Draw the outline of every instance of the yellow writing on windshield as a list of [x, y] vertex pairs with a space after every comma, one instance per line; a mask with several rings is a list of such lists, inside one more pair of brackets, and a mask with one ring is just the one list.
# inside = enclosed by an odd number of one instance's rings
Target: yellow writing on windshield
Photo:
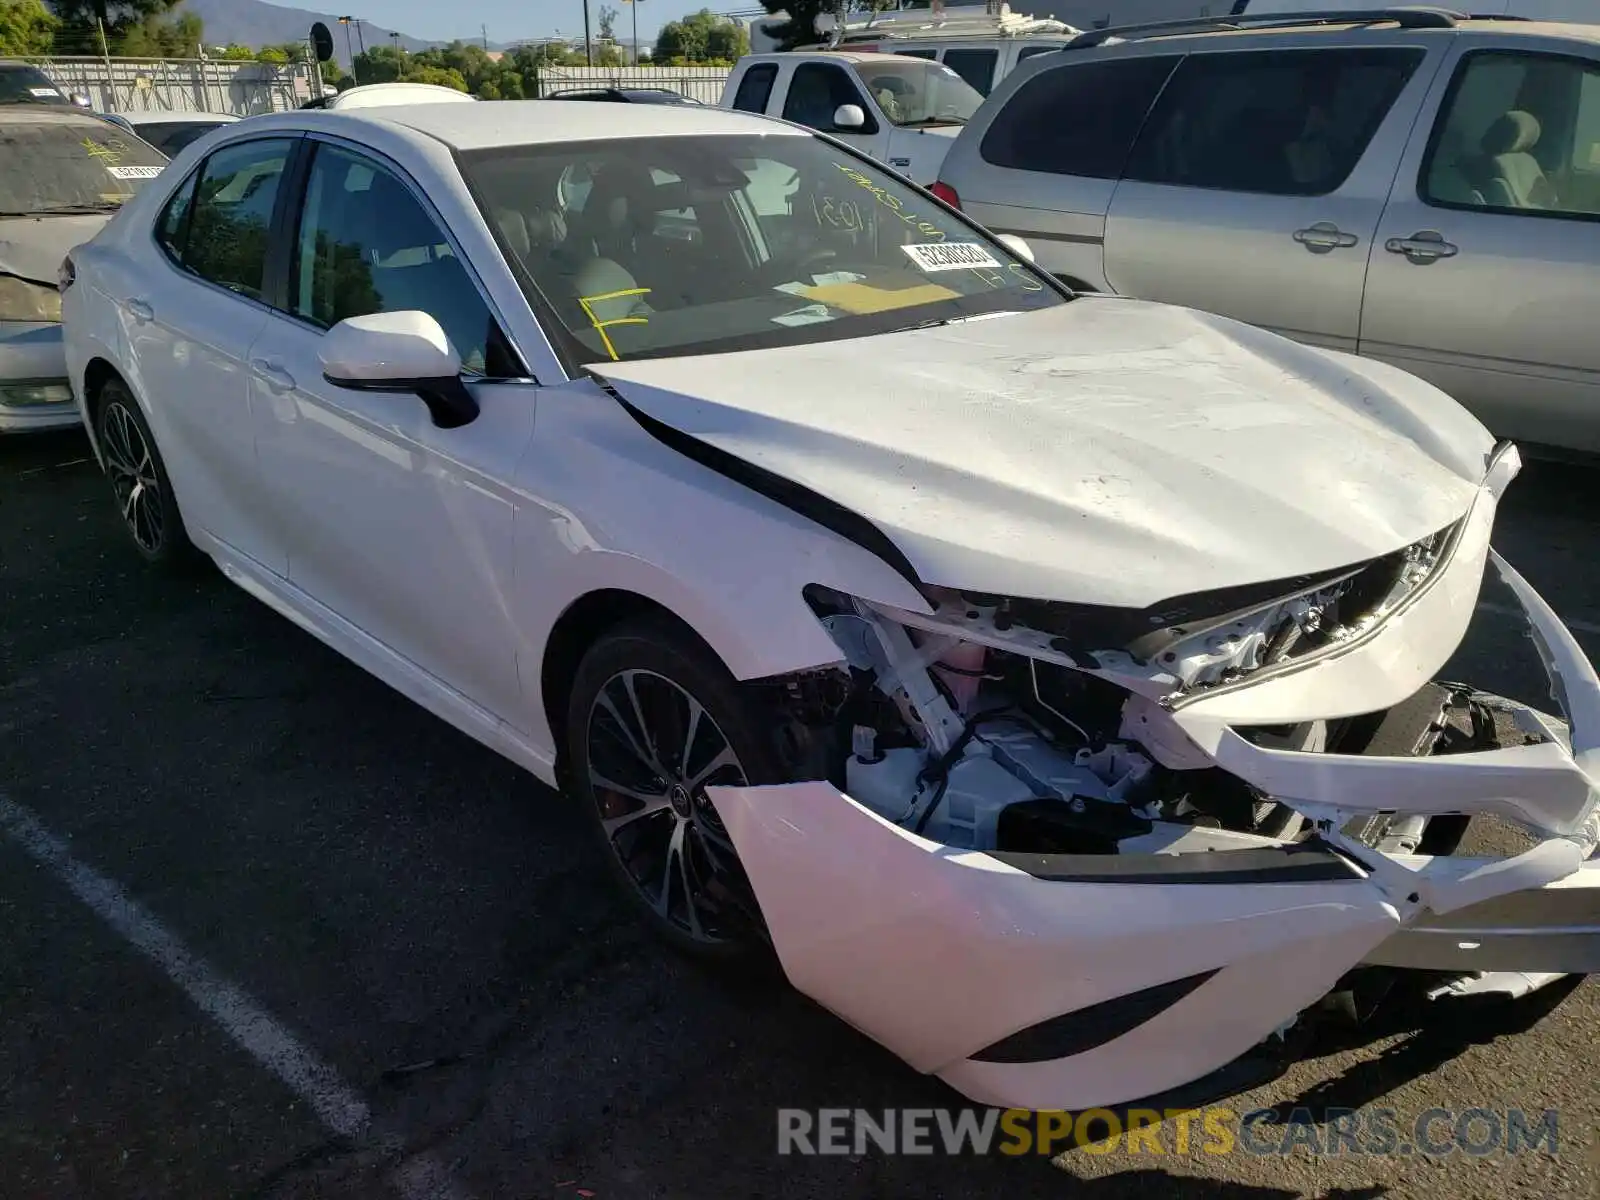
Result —
[[601, 339], [605, 349], [612, 361], [619, 361], [619, 356], [606, 330], [610, 327], [618, 325], [648, 325], [648, 316], [637, 315], [637, 309], [630, 305], [628, 309], [629, 315], [602, 319], [594, 310], [594, 305], [610, 301], [641, 298], [650, 292], [651, 288], [632, 288], [603, 293], [579, 298], [578, 302]]
[[913, 213], [908, 213], [899, 198], [874, 182], [870, 178], [854, 168], [837, 161], [833, 164], [851, 181], [872, 194], [879, 203], [923, 237], [934, 240], [943, 240], [948, 236], [944, 230]]
[[81, 144], [85, 151], [90, 157], [102, 160], [109, 165], [114, 165], [120, 162], [122, 156], [119, 152], [108, 145], [99, 143], [85, 136]]

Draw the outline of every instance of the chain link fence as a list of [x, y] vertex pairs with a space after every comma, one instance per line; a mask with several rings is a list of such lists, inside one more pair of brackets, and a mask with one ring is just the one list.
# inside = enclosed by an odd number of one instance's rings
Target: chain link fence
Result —
[[156, 111], [198, 111], [244, 116], [294, 109], [317, 94], [311, 64], [279, 64], [239, 61], [65, 57], [41, 60], [36, 64], [60, 87], [70, 94], [86, 96], [95, 110], [105, 112]]

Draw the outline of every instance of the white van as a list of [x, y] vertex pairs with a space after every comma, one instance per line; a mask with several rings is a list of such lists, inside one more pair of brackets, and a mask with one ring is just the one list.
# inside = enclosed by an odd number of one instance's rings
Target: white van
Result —
[[[862, 21], [851, 22], [840, 28], [827, 13], [817, 18], [818, 43], [796, 47], [796, 52], [828, 49], [864, 53], [888, 53], [938, 62], [952, 70], [983, 97], [1021, 62], [1034, 55], [1060, 50], [1081, 30], [1054, 18], [1038, 18], [1015, 12], [1005, 3], [951, 7], [934, 10], [924, 8], [881, 11]], [[786, 16], [758, 19], [750, 24], [751, 52], [770, 52], [778, 49], [777, 33], [787, 22]]]

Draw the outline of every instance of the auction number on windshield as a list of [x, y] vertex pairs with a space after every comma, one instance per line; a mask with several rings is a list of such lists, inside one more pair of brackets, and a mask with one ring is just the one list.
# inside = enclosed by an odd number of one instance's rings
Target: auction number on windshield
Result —
[[835, 162], [835, 166], [852, 182], [872, 194], [879, 203], [924, 238], [943, 241], [947, 236], [945, 231], [913, 213], [908, 213], [899, 198], [874, 182], [870, 178], [846, 164]]

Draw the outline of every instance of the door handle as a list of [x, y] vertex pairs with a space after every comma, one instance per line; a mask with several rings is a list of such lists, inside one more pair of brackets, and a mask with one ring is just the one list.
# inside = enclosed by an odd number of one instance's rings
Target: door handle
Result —
[[1313, 253], [1323, 254], [1337, 248], [1347, 248], [1355, 246], [1359, 240], [1356, 235], [1342, 231], [1334, 223], [1325, 221], [1316, 223], [1305, 229], [1296, 230], [1293, 235], [1294, 240]]
[[126, 310], [133, 319], [142, 323], [152, 321], [154, 317], [154, 311], [151, 305], [145, 300], [138, 298], [130, 298], [125, 303]]
[[291, 391], [296, 387], [295, 379], [277, 360], [253, 359], [250, 364], [252, 372], [272, 390], [279, 393]]
[[1416, 233], [1409, 238], [1390, 238], [1385, 243], [1385, 248], [1388, 252], [1404, 255], [1410, 261], [1419, 265], [1425, 265], [1442, 258], [1453, 257], [1458, 251], [1458, 247], [1445, 241], [1439, 231], [1425, 230]]

